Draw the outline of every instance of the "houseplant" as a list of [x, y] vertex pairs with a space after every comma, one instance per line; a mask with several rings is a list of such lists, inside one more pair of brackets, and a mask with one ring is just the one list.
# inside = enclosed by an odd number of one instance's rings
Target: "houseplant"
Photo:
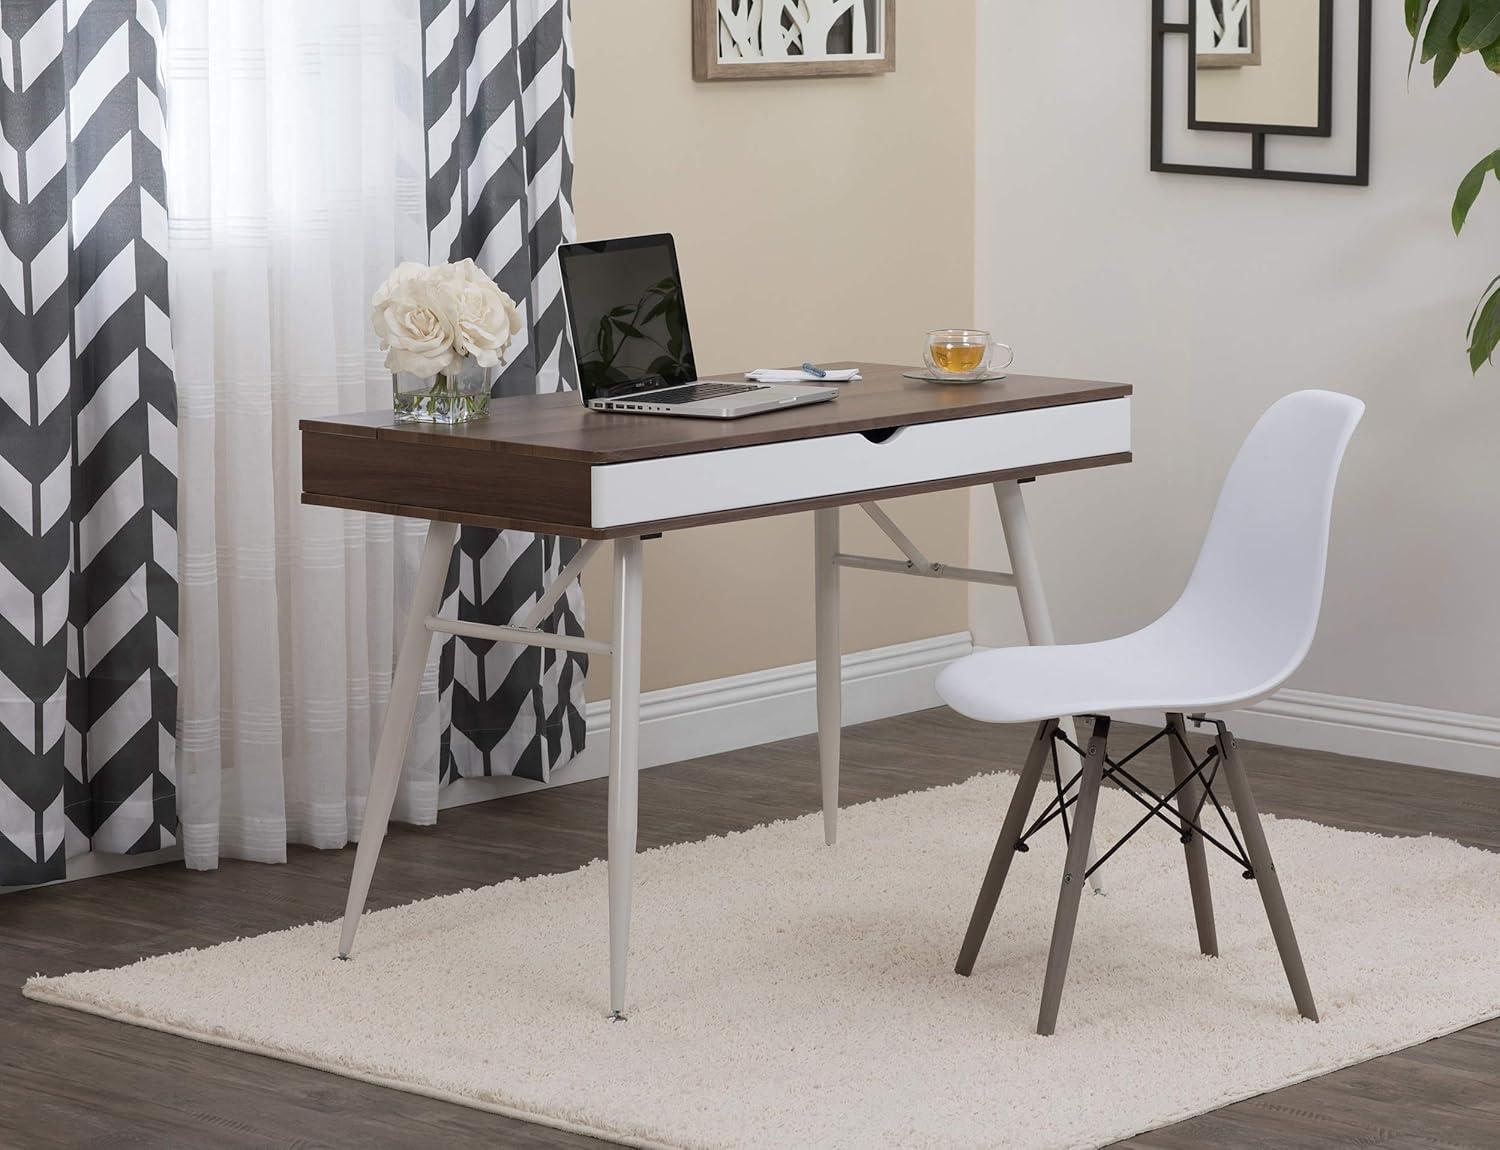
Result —
[[[1406, 23], [1413, 40], [1409, 72], [1418, 60], [1433, 63], [1433, 86], [1440, 86], [1462, 54], [1475, 53], [1492, 72], [1500, 73], [1500, 0], [1405, 0]], [[1495, 277], [1479, 298], [1467, 329], [1469, 363], [1474, 374], [1485, 362], [1490, 362], [1500, 339], [1500, 276]], [[1492, 174], [1500, 181], [1500, 148], [1481, 159], [1460, 182], [1450, 213], [1455, 234], [1461, 233], [1471, 208], [1484, 185], [1486, 176]]]
[[430, 267], [408, 262], [397, 267], [372, 297], [372, 326], [386, 355], [385, 367], [393, 373], [393, 403], [398, 419], [423, 422], [460, 423], [486, 414], [490, 395], [490, 372], [498, 367], [522, 323], [515, 302], [469, 259]]

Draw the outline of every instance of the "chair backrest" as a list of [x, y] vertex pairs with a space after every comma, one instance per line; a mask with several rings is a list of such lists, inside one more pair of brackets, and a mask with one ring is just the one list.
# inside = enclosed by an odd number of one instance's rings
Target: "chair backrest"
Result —
[[1305, 659], [1315, 633], [1323, 592], [1330, 521], [1336, 479], [1347, 445], [1365, 410], [1362, 401], [1331, 391], [1306, 390], [1281, 398], [1264, 413], [1243, 443], [1224, 481], [1201, 552], [1182, 597], [1168, 613], [1174, 624], [1205, 628], [1222, 647], [1223, 654], [1269, 693], [1287, 679]]

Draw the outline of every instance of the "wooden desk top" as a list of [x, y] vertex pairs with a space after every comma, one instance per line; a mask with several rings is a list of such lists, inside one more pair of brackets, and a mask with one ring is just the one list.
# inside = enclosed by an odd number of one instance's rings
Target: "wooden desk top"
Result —
[[512, 397], [492, 401], [489, 418], [454, 427], [397, 422], [390, 410], [301, 420], [301, 431], [554, 459], [593, 465], [653, 458], [1124, 397], [1133, 391], [1129, 385], [1017, 375], [989, 383], [940, 385], [903, 378], [900, 365], [846, 363], [832, 366], [860, 368], [862, 381], [836, 385], [841, 391], [835, 400], [731, 420], [719, 420], [598, 412], [587, 409], [576, 392]]
[[989, 481], [1129, 462], [1128, 449], [1063, 457], [959, 477], [934, 466], [932, 477], [867, 491], [842, 491], [777, 503], [763, 503], [625, 525], [598, 526], [593, 518], [595, 469], [645, 460], [687, 465], [680, 457], [955, 420], [1119, 400], [1132, 394], [1130, 386], [1016, 375], [991, 383], [939, 385], [905, 379], [896, 365], [847, 364], [861, 368], [862, 381], [842, 385], [835, 400], [726, 421], [589, 411], [575, 392], [493, 400], [488, 418], [454, 427], [398, 422], [390, 410], [301, 420], [303, 502], [307, 504], [586, 538], [611, 538], [963, 486]]

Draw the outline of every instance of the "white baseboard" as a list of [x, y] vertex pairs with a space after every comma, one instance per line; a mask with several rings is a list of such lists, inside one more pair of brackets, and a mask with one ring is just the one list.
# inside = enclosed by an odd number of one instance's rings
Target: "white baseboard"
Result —
[[1284, 688], [1272, 697], [1246, 709], [1221, 716], [1242, 739], [1500, 778], [1500, 718]]
[[[808, 662], [644, 693], [641, 699], [640, 766], [646, 768], [811, 733], [816, 729], [814, 663]], [[943, 667], [973, 650], [968, 631], [844, 655], [842, 662], [843, 718], [845, 725], [908, 713], [938, 705], [933, 681]], [[597, 701], [586, 705], [588, 741], [584, 752], [552, 775], [551, 787], [606, 776], [609, 702]], [[537, 789], [545, 784], [507, 777], [460, 779], [440, 790], [440, 809]]]
[[[814, 663], [809, 662], [644, 693], [641, 700], [640, 765], [645, 768], [807, 734], [816, 729]], [[842, 661], [843, 721], [847, 725], [938, 706], [933, 682], [942, 667], [973, 650], [968, 631], [845, 655]], [[607, 776], [608, 701], [597, 701], [586, 705], [587, 743], [585, 751], [556, 773], [548, 784], [506, 777], [461, 779], [439, 790], [440, 809]], [[69, 861], [66, 882], [181, 859], [180, 845], [146, 855], [125, 856], [88, 854]], [[32, 888], [5, 888], [6, 893]]]
[[[1500, 777], [1500, 718], [1288, 688], [1283, 688], [1270, 698], [1243, 709], [1214, 713], [1242, 738], [1286, 747], [1334, 753], [1407, 765]], [[1130, 711], [1117, 714], [1120, 720], [1160, 726], [1161, 714]], [[1209, 731], [1190, 722], [1189, 730]]]
[[[1247, 709], [1221, 714], [1238, 735], [1248, 740], [1500, 778], [1500, 718], [1284, 688], [1271, 698]], [[808, 734], [816, 729], [813, 664], [809, 662], [644, 693], [641, 702], [640, 763], [645, 768]], [[845, 725], [913, 712], [939, 705], [933, 683], [942, 667], [974, 650], [968, 631], [845, 655], [842, 664]], [[439, 791], [440, 809], [606, 776], [609, 702], [599, 701], [586, 705], [587, 749], [544, 784], [509, 777], [461, 779]], [[180, 859], [181, 847], [135, 856], [89, 855], [70, 861], [67, 881]], [[1154, 716], [1121, 715], [1148, 723], [1160, 721]]]

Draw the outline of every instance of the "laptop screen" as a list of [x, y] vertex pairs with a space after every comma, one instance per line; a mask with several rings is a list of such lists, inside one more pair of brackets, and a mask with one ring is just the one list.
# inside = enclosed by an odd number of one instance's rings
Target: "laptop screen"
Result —
[[672, 236], [658, 235], [563, 245], [559, 251], [561, 274], [584, 402], [675, 384], [694, 382], [697, 378]]

